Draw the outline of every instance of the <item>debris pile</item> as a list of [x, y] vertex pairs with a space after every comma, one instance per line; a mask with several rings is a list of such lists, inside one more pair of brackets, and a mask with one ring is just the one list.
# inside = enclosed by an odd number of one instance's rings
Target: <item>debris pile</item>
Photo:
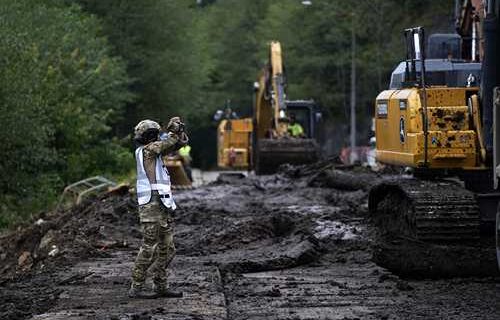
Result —
[[129, 240], [124, 233], [126, 229], [130, 234], [140, 236], [137, 229], [136, 206], [129, 195], [126, 193], [117, 195], [106, 195], [94, 200], [89, 200], [68, 210], [41, 215], [36, 221], [19, 226], [15, 231], [7, 233], [0, 238], [0, 277], [4, 279], [17, 277], [27, 273], [43, 271], [48, 268], [67, 265], [72, 262], [87, 258], [91, 256], [103, 256], [107, 254], [106, 249], [114, 247], [127, 247]]

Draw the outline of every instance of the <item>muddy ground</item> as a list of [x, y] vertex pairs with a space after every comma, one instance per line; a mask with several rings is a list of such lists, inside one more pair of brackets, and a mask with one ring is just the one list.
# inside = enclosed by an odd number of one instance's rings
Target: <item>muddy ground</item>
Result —
[[[466, 277], [454, 277], [453, 270], [433, 274], [434, 279], [426, 279], [426, 269], [417, 270], [416, 274], [400, 272], [402, 266], [397, 257], [406, 255], [426, 262], [427, 270], [433, 270], [434, 253], [426, 250], [399, 252], [382, 251], [368, 217], [367, 194], [369, 187], [382, 177], [359, 168], [345, 168], [323, 171], [314, 166], [305, 168], [287, 168], [277, 175], [258, 177], [223, 176], [215, 183], [188, 191], [177, 192], [176, 235], [177, 254], [170, 271], [170, 286], [185, 293], [181, 299], [129, 300], [127, 296], [131, 266], [140, 242], [135, 200], [126, 190], [91, 201], [67, 211], [42, 215], [0, 238], [0, 319], [500, 319], [500, 279], [497, 275], [471, 274]], [[459, 270], [466, 263], [469, 249], [443, 248], [462, 257]]]

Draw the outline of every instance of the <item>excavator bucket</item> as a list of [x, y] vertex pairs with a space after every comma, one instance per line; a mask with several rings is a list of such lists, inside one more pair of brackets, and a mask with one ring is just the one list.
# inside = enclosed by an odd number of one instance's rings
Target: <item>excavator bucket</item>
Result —
[[315, 162], [319, 160], [319, 147], [317, 143], [314, 139], [299, 139], [292, 138], [288, 139], [259, 139], [257, 147], [255, 161], [255, 170], [256, 174], [271, 174], [276, 172], [279, 166], [286, 163], [295, 165], [311, 163]]
[[192, 183], [189, 179], [185, 171], [181, 160], [167, 158], [163, 160], [169, 173], [171, 181], [171, 185], [173, 189], [181, 190], [184, 189], [192, 189]]

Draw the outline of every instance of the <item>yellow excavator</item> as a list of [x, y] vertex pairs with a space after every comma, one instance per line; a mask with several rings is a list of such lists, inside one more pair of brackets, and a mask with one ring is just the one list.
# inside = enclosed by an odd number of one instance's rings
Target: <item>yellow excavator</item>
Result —
[[[300, 100], [290, 101], [286, 100], [286, 80], [284, 70], [281, 43], [272, 40], [269, 47], [269, 61], [261, 71], [258, 81], [254, 84], [255, 95], [254, 99], [253, 120], [252, 151], [253, 164], [256, 174], [266, 174], [275, 172], [278, 166], [285, 163], [294, 164], [310, 163], [319, 160], [319, 147], [315, 138], [315, 127], [319, 117], [314, 102], [310, 100]], [[289, 133], [289, 120], [292, 113], [304, 128], [305, 133], [303, 138], [294, 138]]]
[[375, 108], [376, 157], [379, 162], [396, 166], [413, 168], [413, 177], [400, 176], [383, 182], [372, 188], [369, 197], [369, 210], [381, 233], [392, 237], [430, 244], [442, 244], [457, 243], [474, 245], [479, 243], [482, 235], [495, 225], [497, 254], [497, 260], [500, 267], [500, 220], [497, 209], [500, 198], [497, 179], [500, 175], [500, 58], [500, 44], [499, 1], [490, 0], [485, 2], [468, 0], [457, 3], [457, 34], [439, 34], [429, 36], [427, 51], [424, 45], [424, 29], [420, 27], [405, 30], [407, 58], [393, 71], [389, 89], [380, 93], [376, 99]]
[[[265, 67], [261, 70], [259, 78], [254, 87], [255, 92], [253, 112], [253, 118], [230, 119], [230, 115], [219, 123], [217, 131], [218, 167], [224, 169], [254, 169], [257, 174], [263, 174], [274, 173], [279, 165], [286, 163], [293, 164], [303, 164], [316, 161], [319, 157], [319, 147], [316, 141], [317, 132], [316, 126], [322, 116], [313, 100], [286, 100], [286, 87], [281, 46], [280, 42], [272, 41], [269, 47], [269, 59]], [[289, 133], [289, 118], [292, 114], [304, 131], [301, 138], [294, 138]]]

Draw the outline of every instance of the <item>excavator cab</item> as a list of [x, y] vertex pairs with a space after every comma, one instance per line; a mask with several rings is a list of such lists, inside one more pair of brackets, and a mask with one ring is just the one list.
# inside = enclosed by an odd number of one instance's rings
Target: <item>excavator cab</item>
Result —
[[317, 128], [318, 124], [321, 119], [321, 114], [313, 100], [295, 100], [293, 101], [286, 101], [286, 117], [295, 116], [296, 122], [300, 124], [304, 131], [304, 136], [299, 138], [295, 138], [288, 135], [283, 137], [274, 137], [270, 134], [264, 138], [258, 138], [255, 129], [253, 138], [254, 146], [253, 161], [256, 174], [268, 174], [276, 172], [279, 166], [286, 163], [296, 165], [316, 162], [320, 156], [319, 146], [317, 142]]
[[293, 114], [296, 118], [296, 121], [301, 125], [304, 130], [304, 134], [305, 138], [313, 139], [317, 139], [318, 132], [317, 128], [318, 124], [321, 120], [322, 114], [313, 100], [294, 100], [292, 101], [286, 101], [287, 109], [289, 115]]

